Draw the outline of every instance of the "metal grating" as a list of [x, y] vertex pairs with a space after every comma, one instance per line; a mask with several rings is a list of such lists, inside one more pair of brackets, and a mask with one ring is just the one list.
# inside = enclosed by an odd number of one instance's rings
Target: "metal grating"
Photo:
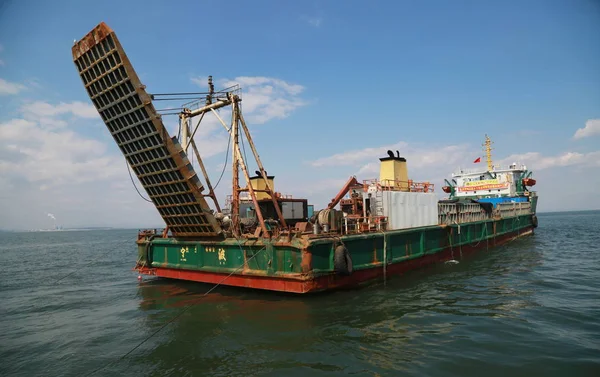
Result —
[[197, 237], [216, 236], [221, 233], [221, 228], [211, 212], [202, 192], [203, 188], [192, 166], [177, 140], [169, 136], [151, 101], [126, 55], [114, 32], [103, 21], [72, 47], [74, 61], [88, 94], [118, 146], [167, 225], [175, 236], [188, 236]]

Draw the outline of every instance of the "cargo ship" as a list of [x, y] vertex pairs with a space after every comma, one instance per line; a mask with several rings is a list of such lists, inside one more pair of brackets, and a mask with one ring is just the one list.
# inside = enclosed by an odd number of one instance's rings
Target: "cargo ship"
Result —
[[[144, 275], [173, 279], [300, 294], [354, 287], [376, 281], [430, 264], [457, 260], [469, 253], [493, 248], [514, 239], [532, 234], [537, 226], [537, 194], [529, 188], [536, 183], [526, 166], [515, 164], [505, 167], [493, 166], [490, 139], [486, 136], [487, 167], [472, 171], [458, 170], [441, 189], [448, 196], [440, 197], [431, 182], [416, 182], [410, 179], [407, 159], [397, 151], [381, 151], [379, 177], [359, 180], [352, 175], [326, 207], [317, 209], [305, 199], [283, 195], [275, 190], [275, 176], [267, 174], [245, 121], [240, 104], [242, 100], [238, 86], [216, 91], [209, 76], [208, 91], [191, 103], [176, 110], [179, 120], [179, 136], [171, 137], [164, 126], [161, 113], [152, 104], [158, 95], [146, 92], [114, 32], [104, 23], [100, 23], [72, 47], [73, 59], [87, 93], [133, 172], [166, 224], [165, 228], [141, 230], [136, 240], [138, 252], [135, 270]], [[216, 117], [229, 135], [231, 152], [232, 190], [221, 207], [193, 136], [206, 115]], [[254, 159], [247, 159], [240, 146], [246, 139]], [[217, 109], [227, 109], [232, 118], [225, 123]], [[251, 172], [250, 162], [257, 167]], [[191, 120], [199, 119], [195, 127]]]

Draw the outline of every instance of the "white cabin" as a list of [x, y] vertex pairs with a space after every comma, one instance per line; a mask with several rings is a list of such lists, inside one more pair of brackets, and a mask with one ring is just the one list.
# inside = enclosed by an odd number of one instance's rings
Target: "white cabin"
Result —
[[460, 170], [452, 175], [453, 180], [456, 181], [454, 195], [458, 198], [474, 197], [481, 198], [488, 198], [508, 196], [516, 196], [518, 193], [518, 183], [523, 174], [527, 169], [525, 165], [518, 165], [514, 163], [507, 167], [500, 167], [492, 166], [492, 170]]

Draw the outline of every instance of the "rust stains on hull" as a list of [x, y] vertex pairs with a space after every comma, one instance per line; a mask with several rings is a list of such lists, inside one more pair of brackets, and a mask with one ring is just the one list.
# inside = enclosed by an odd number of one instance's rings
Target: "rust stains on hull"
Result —
[[[333, 273], [314, 275], [310, 273], [292, 274], [280, 274], [268, 275], [257, 272], [249, 273], [247, 271], [234, 274], [224, 279], [229, 274], [203, 271], [166, 268], [153, 268], [141, 267], [136, 270], [143, 274], [166, 278], [178, 279], [238, 287], [294, 293], [309, 293], [335, 289], [349, 288], [375, 281], [382, 278], [384, 272], [382, 266], [375, 266], [354, 271], [350, 276], [343, 276]], [[387, 276], [397, 275], [432, 264], [446, 261], [452, 259], [455, 253], [452, 247], [447, 247], [439, 252], [387, 265]], [[496, 237], [496, 245], [501, 245], [510, 241], [533, 233], [533, 227], [528, 227]], [[481, 241], [478, 245], [462, 245], [462, 252], [463, 256], [487, 249], [488, 245]], [[303, 266], [308, 266], [312, 257], [311, 253], [303, 253]]]

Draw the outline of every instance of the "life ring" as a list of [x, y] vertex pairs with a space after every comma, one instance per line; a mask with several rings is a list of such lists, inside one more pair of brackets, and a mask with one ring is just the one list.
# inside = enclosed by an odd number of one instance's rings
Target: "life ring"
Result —
[[532, 224], [534, 228], [537, 228], [538, 226], [538, 220], [536, 215], [532, 215]]
[[353, 271], [353, 267], [352, 260], [349, 253], [347, 249], [344, 245], [340, 245], [336, 247], [334, 254], [334, 269], [336, 273], [346, 276], [350, 275]]

